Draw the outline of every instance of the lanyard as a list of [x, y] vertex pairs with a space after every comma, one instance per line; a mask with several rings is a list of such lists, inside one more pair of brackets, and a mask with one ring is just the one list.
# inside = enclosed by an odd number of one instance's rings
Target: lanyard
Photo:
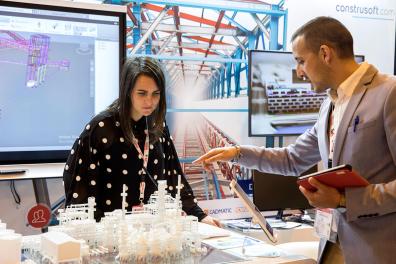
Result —
[[[135, 148], [139, 154], [143, 159], [143, 168], [147, 169], [148, 160], [149, 156], [149, 135], [148, 131], [147, 116], [146, 118], [146, 124], [145, 135], [146, 133], [144, 148], [143, 152], [142, 152], [137, 140], [134, 136], [133, 139], [133, 144]], [[145, 188], [145, 179], [146, 169], [145, 171], [144, 169], [141, 175], [141, 180], [139, 188], [140, 194], [139, 198], [141, 206], [142, 205], [143, 205], [144, 196]]]

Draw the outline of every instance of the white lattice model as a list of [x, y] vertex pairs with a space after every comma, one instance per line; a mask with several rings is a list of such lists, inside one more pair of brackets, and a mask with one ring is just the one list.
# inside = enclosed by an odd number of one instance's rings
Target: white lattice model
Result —
[[13, 264], [20, 263], [21, 259], [21, 244], [22, 238], [21, 234], [18, 234], [14, 232], [14, 230], [6, 228], [6, 223], [2, 223], [0, 219], [0, 263], [3, 264]]
[[178, 259], [201, 253], [201, 239], [198, 232], [198, 222], [196, 217], [182, 215], [180, 196], [180, 178], [176, 198], [171, 197], [166, 190], [166, 181], [158, 181], [158, 191], [151, 195], [148, 204], [129, 212], [125, 211], [126, 199], [126, 185], [123, 186], [122, 199], [122, 209], [106, 213], [100, 223], [96, 223], [94, 218], [95, 204], [94, 198], [88, 198], [88, 204], [72, 205], [63, 210], [59, 210], [59, 226], [49, 227], [49, 231], [58, 231], [63, 232], [76, 239], [82, 239], [89, 245], [91, 253], [96, 252], [111, 253], [118, 252], [117, 258], [123, 262], [133, 262], [137, 261], [150, 263], [160, 261]]

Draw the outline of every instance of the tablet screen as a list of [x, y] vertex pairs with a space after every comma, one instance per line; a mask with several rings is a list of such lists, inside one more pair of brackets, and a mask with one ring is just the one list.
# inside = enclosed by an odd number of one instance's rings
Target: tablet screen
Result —
[[275, 243], [277, 240], [274, 234], [273, 228], [267, 222], [264, 217], [247, 195], [240, 186], [235, 180], [233, 180], [229, 183], [231, 188], [237, 195], [242, 201], [250, 213], [251, 213], [254, 220], [257, 221], [260, 226], [270, 240]]

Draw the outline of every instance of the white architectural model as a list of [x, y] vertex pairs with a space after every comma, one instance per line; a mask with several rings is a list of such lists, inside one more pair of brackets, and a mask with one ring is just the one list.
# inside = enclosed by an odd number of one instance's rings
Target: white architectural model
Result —
[[68, 235], [62, 232], [51, 231], [41, 235], [41, 252], [47, 259], [53, 263], [57, 263], [77, 261], [81, 260], [81, 247], [82, 249], [81, 243]]
[[[49, 227], [49, 231], [63, 232], [76, 240], [61, 239], [54, 239], [52, 235], [41, 244], [41, 253], [45, 259], [49, 259], [54, 263], [60, 263], [64, 260], [54, 256], [56, 252], [62, 252], [61, 248], [56, 249], [56, 244], [60, 247], [74, 247], [77, 240], [83, 240], [82, 247], [89, 245], [89, 254], [87, 250], [81, 250], [82, 257], [100, 256], [110, 253], [118, 254], [116, 258], [121, 262], [157, 263], [162, 262], [173, 263], [194, 255], [202, 253], [201, 238], [198, 232], [198, 222], [197, 217], [182, 215], [180, 196], [180, 178], [176, 198], [171, 197], [166, 190], [166, 181], [158, 181], [158, 191], [151, 195], [148, 204], [129, 212], [125, 211], [126, 188], [124, 184], [122, 194], [123, 200], [122, 209], [107, 213], [98, 224], [94, 219], [95, 199], [90, 197], [87, 204], [72, 205], [63, 210], [59, 210], [59, 225]], [[81, 252], [70, 253], [75, 257]]]
[[6, 224], [1, 222], [1, 219], [0, 222], [0, 248], [2, 252], [0, 254], [0, 263], [3, 264], [13, 264], [20, 263], [21, 259], [21, 242], [22, 238], [21, 234], [18, 234], [14, 232], [14, 230], [6, 228]]

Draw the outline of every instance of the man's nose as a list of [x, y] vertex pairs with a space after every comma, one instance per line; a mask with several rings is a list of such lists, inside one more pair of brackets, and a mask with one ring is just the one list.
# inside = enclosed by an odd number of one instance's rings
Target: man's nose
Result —
[[307, 78], [304, 71], [298, 66], [296, 67], [296, 71], [298, 78], [299, 78], [303, 80], [306, 80]]

